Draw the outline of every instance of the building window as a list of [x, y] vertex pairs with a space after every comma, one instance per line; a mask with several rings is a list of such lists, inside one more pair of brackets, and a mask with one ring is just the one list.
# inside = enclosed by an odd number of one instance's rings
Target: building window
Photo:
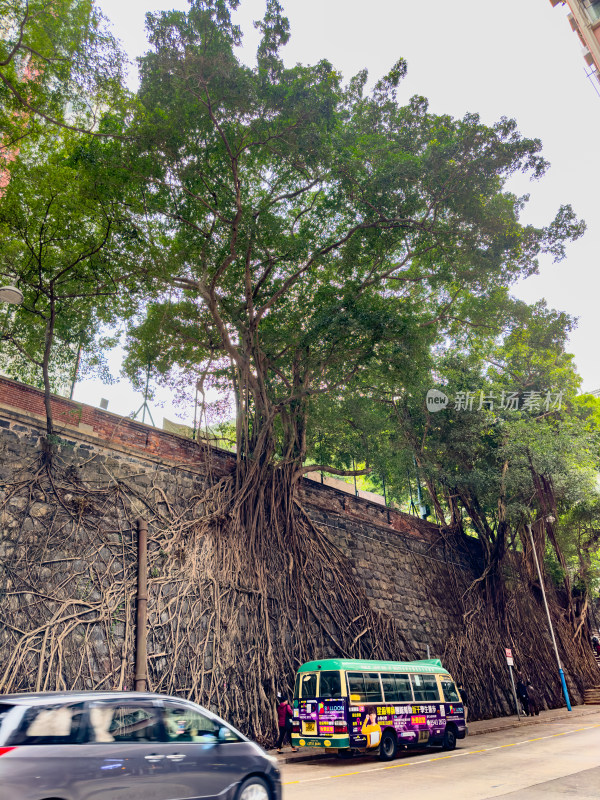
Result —
[[593, 22], [600, 20], [600, 0], [582, 0], [582, 4], [586, 10], [589, 18]]

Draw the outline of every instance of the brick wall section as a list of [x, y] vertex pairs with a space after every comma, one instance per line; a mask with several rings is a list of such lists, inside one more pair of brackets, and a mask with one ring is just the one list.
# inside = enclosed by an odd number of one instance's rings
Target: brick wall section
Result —
[[[203, 460], [202, 450], [192, 441], [125, 417], [57, 396], [53, 394], [51, 401], [54, 422], [57, 433], [62, 436], [78, 432], [96, 437], [104, 446], [122, 445], [156, 456], [174, 463], [189, 463], [200, 464]], [[20, 411], [32, 415], [34, 419], [45, 418], [44, 397], [43, 392], [32, 387], [4, 378], [0, 376], [0, 406]]]
[[[70, 437], [89, 439], [102, 448], [115, 449], [127, 448], [141, 456], [160, 461], [171, 466], [184, 466], [194, 471], [201, 470], [206, 461], [206, 450], [189, 439], [110, 412], [53, 395], [51, 401], [54, 422], [57, 434], [69, 441]], [[365, 523], [378, 525], [412, 536], [417, 536], [433, 543], [439, 539], [438, 527], [422, 520], [308, 480], [303, 480], [303, 490], [309, 503], [325, 512], [354, 518]], [[0, 377], [0, 411], [13, 412], [28, 419], [37, 427], [45, 418], [44, 393], [33, 387]], [[227, 451], [211, 448], [211, 464], [224, 473], [234, 467], [234, 457]]]

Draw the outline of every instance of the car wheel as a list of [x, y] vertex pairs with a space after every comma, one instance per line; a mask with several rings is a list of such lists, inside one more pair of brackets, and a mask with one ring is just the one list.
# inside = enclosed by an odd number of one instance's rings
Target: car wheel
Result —
[[236, 800], [270, 800], [270, 795], [268, 787], [265, 781], [256, 775], [245, 780], [242, 784], [238, 793]]
[[456, 732], [454, 728], [450, 726], [446, 728], [443, 744], [443, 749], [449, 751], [454, 750], [456, 746]]
[[386, 730], [383, 734], [380, 745], [379, 752], [379, 758], [383, 761], [388, 761], [394, 759], [397, 753], [397, 738], [391, 731]]

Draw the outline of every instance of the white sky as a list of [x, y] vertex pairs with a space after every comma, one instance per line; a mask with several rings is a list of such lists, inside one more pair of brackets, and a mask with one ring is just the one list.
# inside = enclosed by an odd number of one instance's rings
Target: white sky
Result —
[[[466, 112], [478, 112], [486, 124], [504, 116], [515, 117], [523, 134], [541, 139], [552, 168], [540, 182], [520, 181], [512, 188], [519, 193], [531, 192], [531, 200], [523, 220], [541, 225], [550, 221], [561, 203], [571, 203], [589, 227], [585, 237], [568, 248], [568, 258], [558, 265], [543, 261], [539, 276], [528, 279], [514, 293], [530, 303], [544, 296], [550, 306], [563, 310], [580, 319], [570, 343], [586, 391], [600, 389], [600, 359], [597, 354], [600, 310], [600, 221], [597, 214], [600, 185], [600, 97], [585, 75], [581, 47], [566, 18], [567, 6], [552, 7], [549, 0], [506, 0], [494, 3], [482, 0], [371, 0], [367, 3], [349, 0], [281, 0], [291, 24], [292, 37], [283, 54], [287, 64], [328, 59], [348, 78], [366, 66], [373, 80], [386, 72], [400, 56], [408, 61], [408, 74], [399, 91], [400, 103], [417, 93], [429, 98], [431, 111], [460, 117]], [[188, 9], [187, 0], [98, 0], [131, 58], [141, 55], [147, 46], [144, 30], [144, 12], [173, 8]], [[102, 396], [110, 399], [109, 410], [125, 414], [135, 411], [143, 402], [123, 381], [112, 387], [90, 381], [77, 385], [75, 399], [97, 405]], [[242, 0], [237, 20], [247, 34], [242, 58], [252, 62], [258, 35], [251, 23], [263, 15], [264, 0]], [[163, 413], [174, 419], [166, 396], [159, 395], [168, 405], [152, 414], [160, 426]], [[112, 368], [118, 374], [118, 362]]]

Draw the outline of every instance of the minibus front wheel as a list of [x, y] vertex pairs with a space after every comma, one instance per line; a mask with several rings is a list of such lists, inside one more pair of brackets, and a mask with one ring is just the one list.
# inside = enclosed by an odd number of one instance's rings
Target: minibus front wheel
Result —
[[386, 729], [383, 733], [379, 749], [379, 758], [383, 761], [388, 761], [394, 759], [397, 754], [398, 745], [396, 733], [390, 729]]
[[446, 728], [443, 743], [443, 750], [450, 751], [454, 750], [456, 747], [457, 737], [457, 733], [456, 728], [452, 725], [448, 725]]

